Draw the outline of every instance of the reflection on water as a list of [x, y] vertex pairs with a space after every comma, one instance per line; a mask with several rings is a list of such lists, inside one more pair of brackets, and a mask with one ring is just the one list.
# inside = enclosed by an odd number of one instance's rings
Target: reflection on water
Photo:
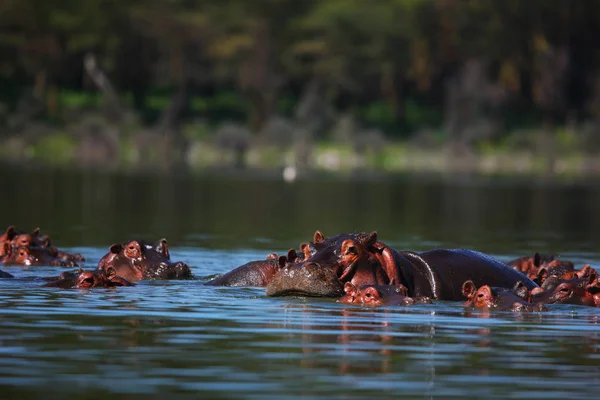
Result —
[[595, 398], [600, 381], [600, 310], [559, 304], [549, 312], [526, 314], [466, 310], [457, 302], [371, 309], [342, 305], [328, 299], [266, 298], [263, 289], [204, 287], [203, 280], [273, 251], [281, 252], [307, 238], [318, 228], [330, 233], [357, 230], [378, 230], [381, 240], [409, 249], [462, 246], [486, 250], [506, 260], [536, 250], [554, 250], [575, 260], [578, 265], [588, 262], [598, 268], [597, 189], [593, 186], [543, 186], [515, 184], [417, 182], [412, 180], [340, 182], [318, 181], [289, 185], [268, 181], [133, 177], [13, 171], [6, 178], [6, 194], [0, 201], [0, 223], [32, 228], [38, 225], [53, 235], [56, 243], [88, 256], [86, 267], [93, 267], [111, 243], [134, 237], [155, 239], [166, 236], [173, 247], [172, 258], [190, 263], [198, 281], [142, 282], [138, 286], [112, 289], [62, 290], [41, 287], [37, 276], [57, 275], [59, 267], [3, 267], [18, 279], [0, 281], [0, 384], [4, 398], [56, 398], [99, 399], [127, 394], [131, 398], [253, 398], [257, 399], [460, 398]]

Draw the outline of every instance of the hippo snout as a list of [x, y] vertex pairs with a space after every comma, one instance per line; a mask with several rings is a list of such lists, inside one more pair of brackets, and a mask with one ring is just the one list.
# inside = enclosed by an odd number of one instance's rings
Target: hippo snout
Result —
[[267, 287], [266, 294], [269, 296], [301, 296], [324, 297], [340, 297], [343, 293], [343, 284], [338, 278], [334, 271], [329, 268], [325, 268], [314, 262], [308, 262], [303, 264], [286, 266], [277, 273]]

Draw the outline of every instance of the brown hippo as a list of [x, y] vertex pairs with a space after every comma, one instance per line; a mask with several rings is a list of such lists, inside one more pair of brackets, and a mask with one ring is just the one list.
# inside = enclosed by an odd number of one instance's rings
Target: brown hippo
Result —
[[114, 269], [117, 275], [133, 282], [146, 279], [179, 279], [192, 278], [192, 273], [188, 266], [183, 262], [171, 262], [168, 251], [168, 247], [165, 239], [161, 239], [158, 243], [133, 240], [120, 244], [114, 244], [110, 247], [110, 251], [100, 260], [96, 271], [106, 271], [110, 268]]
[[558, 268], [564, 270], [574, 270], [574, 264], [570, 261], [556, 259], [554, 255], [542, 255], [536, 252], [533, 256], [524, 256], [511, 261], [506, 264], [514, 269], [521, 272], [537, 283], [542, 284], [538, 280], [543, 278], [543, 270], [547, 272], [549, 270]]
[[121, 286], [134, 286], [134, 284], [116, 274], [114, 269], [110, 269], [108, 274], [100, 271], [81, 271], [77, 274], [67, 272], [62, 274], [58, 277], [43, 285], [43, 287], [57, 287], [65, 289], [72, 288], [112, 287]]
[[462, 293], [469, 300], [464, 304], [466, 307], [485, 308], [491, 308], [506, 311], [544, 311], [546, 310], [542, 303], [530, 303], [524, 300], [512, 291], [505, 288], [495, 288], [485, 284], [477, 289], [473, 281], [469, 280], [462, 285]]
[[3, 255], [0, 259], [0, 263], [7, 265], [36, 266], [59, 266], [68, 267], [77, 266], [76, 262], [69, 261], [65, 261], [56, 257], [55, 252], [51, 249], [39, 247], [28, 247], [24, 246], [14, 247], [5, 241]]
[[66, 265], [72, 265], [86, 260], [81, 254], [70, 253], [56, 249], [55, 247], [51, 247], [51, 244], [49, 235], [41, 233], [39, 228], [34, 229], [31, 233], [28, 233], [17, 229], [13, 226], [9, 226], [4, 234], [0, 235], [0, 256], [4, 255], [4, 243], [9, 243], [14, 247], [33, 247], [46, 248], [52, 256], [66, 262]]
[[581, 278], [576, 275], [573, 279], [559, 280], [548, 279], [544, 282], [545, 286], [544, 290], [531, 296], [532, 301], [547, 303], [552, 304], [556, 303], [565, 304], [573, 304], [589, 306], [597, 306], [597, 295], [600, 291], [600, 285], [597, 272], [592, 268], [580, 270]]
[[214, 286], [240, 286], [263, 287], [267, 286], [271, 281], [275, 275], [289, 260], [294, 260], [291, 262], [297, 262], [298, 256], [295, 249], [290, 249], [287, 256], [279, 256], [274, 253], [270, 254], [263, 260], [259, 260], [251, 261], [241, 266], [234, 269], [223, 275], [205, 283], [205, 285]]
[[[273, 296], [282, 295], [291, 288], [296, 292], [300, 291], [309, 295], [318, 295], [310, 291], [315, 279], [310, 279], [305, 283], [301, 281], [307, 274], [290, 273], [290, 271], [300, 270], [311, 264], [312, 271], [318, 267], [331, 270], [342, 284], [349, 281], [356, 286], [371, 285], [403, 285], [407, 288], [409, 297], [429, 297], [433, 299], [458, 301], [462, 299], [462, 284], [469, 279], [479, 286], [488, 284], [500, 287], [512, 288], [520, 280], [529, 291], [538, 285], [513, 269], [493, 258], [480, 252], [462, 249], [451, 250], [445, 249], [437, 249], [419, 253], [407, 251], [397, 251], [378, 241], [376, 232], [369, 233], [344, 234], [325, 239], [322, 235], [312, 244], [314, 251], [310, 257], [299, 263], [287, 265], [278, 273], [267, 287], [267, 294]], [[339, 291], [339, 284], [332, 287], [332, 293]], [[318, 291], [324, 292], [321, 286]]]
[[428, 297], [413, 298], [406, 296], [407, 290], [403, 285], [396, 286], [386, 285], [370, 285], [358, 287], [347, 281], [344, 286], [345, 295], [337, 301], [345, 304], [354, 304], [366, 306], [401, 305], [411, 305], [417, 303], [432, 303]]

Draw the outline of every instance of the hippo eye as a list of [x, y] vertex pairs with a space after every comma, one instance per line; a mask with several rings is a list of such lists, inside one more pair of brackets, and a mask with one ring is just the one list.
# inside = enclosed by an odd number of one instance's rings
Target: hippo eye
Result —
[[356, 254], [357, 252], [356, 247], [354, 246], [349, 246], [346, 251], [346, 254], [351, 254], [349, 253]]
[[569, 288], [565, 287], [562, 287], [560, 291], [565, 293], [568, 292], [569, 292]]
[[371, 298], [371, 293], [367, 292], [365, 295], [365, 297], [370, 298]]

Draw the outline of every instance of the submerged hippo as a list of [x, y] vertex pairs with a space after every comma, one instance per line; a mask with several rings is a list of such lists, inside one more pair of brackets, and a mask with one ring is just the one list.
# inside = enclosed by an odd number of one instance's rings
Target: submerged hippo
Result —
[[[286, 295], [292, 287], [294, 292], [317, 296], [321, 295], [334, 296], [347, 281], [357, 286], [370, 285], [403, 285], [407, 288], [409, 297], [428, 297], [432, 299], [458, 301], [463, 299], [462, 286], [465, 281], [472, 280], [477, 286], [490, 285], [500, 287], [513, 288], [517, 282], [522, 281], [525, 287], [530, 290], [538, 286], [535, 282], [525, 277], [519, 272], [491, 257], [476, 251], [461, 249], [437, 249], [419, 253], [407, 251], [397, 251], [378, 241], [376, 233], [341, 234], [327, 239], [319, 232], [315, 236], [312, 255], [302, 262], [288, 265], [277, 273], [267, 288], [267, 295], [276, 296]], [[308, 267], [312, 270], [323, 269], [330, 271], [337, 277], [339, 284], [332, 285], [330, 294], [321, 285], [317, 292], [312, 289], [315, 280], [306, 273], [296, 273]]]
[[78, 266], [74, 261], [66, 261], [56, 257], [56, 253], [53, 248], [31, 247], [23, 246], [13, 247], [8, 243], [4, 243], [4, 255], [0, 259], [0, 263], [7, 265], [36, 266], [60, 266], [67, 267]]
[[183, 262], [171, 262], [165, 238], [157, 242], [152, 242], [132, 240], [121, 244], [114, 244], [110, 247], [110, 251], [99, 262], [97, 271], [107, 271], [112, 268], [117, 275], [133, 282], [146, 279], [179, 279], [192, 278], [192, 273], [188, 266]]
[[205, 283], [205, 285], [214, 286], [241, 286], [264, 287], [268, 285], [283, 266], [290, 262], [296, 262], [301, 259], [294, 249], [289, 249], [287, 256], [279, 256], [274, 253], [270, 254], [263, 260], [259, 260], [251, 261], [230, 271], [223, 275]]
[[359, 287], [354, 286], [351, 282], [347, 282], [344, 286], [345, 295], [337, 301], [345, 304], [353, 304], [367, 306], [400, 305], [411, 305], [417, 303], [432, 303], [428, 297], [411, 298], [406, 295], [407, 290], [403, 285], [397, 286], [386, 285], [382, 286], [370, 285]]
[[5, 243], [9, 243], [13, 247], [26, 247], [36, 249], [47, 249], [47, 252], [53, 257], [59, 260], [64, 261], [66, 266], [71, 266], [77, 263], [85, 261], [85, 259], [81, 254], [75, 253], [69, 253], [52, 247], [49, 235], [41, 233], [39, 228], [34, 229], [31, 233], [28, 233], [17, 229], [13, 226], [9, 226], [4, 234], [0, 235], [0, 256], [4, 255]]
[[541, 302], [551, 304], [572, 304], [590, 306], [597, 306], [599, 303], [600, 284], [596, 270], [589, 267], [581, 270], [571, 279], [553, 279], [549, 278], [544, 284], [543, 291], [535, 292], [531, 297], [532, 301]]
[[58, 278], [46, 279], [51, 281], [41, 286], [43, 287], [57, 287], [65, 289], [72, 288], [112, 287], [121, 286], [134, 286], [134, 284], [116, 274], [114, 269], [109, 269], [109, 273], [105, 273], [102, 271], [81, 271], [78, 273], [63, 272]]
[[531, 303], [524, 300], [518, 295], [512, 291], [506, 288], [497, 288], [486, 285], [477, 288], [472, 280], [464, 282], [462, 289], [462, 293], [467, 298], [466, 307], [485, 308], [491, 308], [506, 311], [521, 311], [525, 312], [542, 311], [546, 310], [542, 303]]

